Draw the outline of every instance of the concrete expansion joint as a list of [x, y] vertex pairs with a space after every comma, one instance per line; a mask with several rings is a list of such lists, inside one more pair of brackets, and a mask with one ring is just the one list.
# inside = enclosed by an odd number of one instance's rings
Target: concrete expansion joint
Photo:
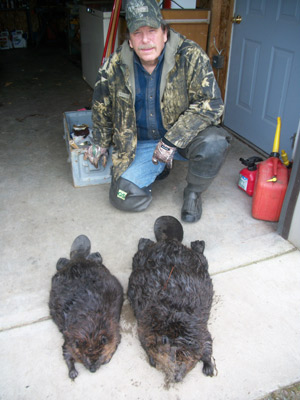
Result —
[[219, 275], [234, 271], [238, 269], [245, 268], [263, 262], [278, 258], [279, 257], [287, 255], [299, 250], [295, 247], [292, 248], [292, 249], [267, 257], [252, 261], [252, 262], [239, 265], [235, 267], [220, 271], [220, 272], [211, 273], [210, 275], [213, 276]]
[[[269, 257], [262, 258], [254, 261], [250, 263], [242, 264], [233, 268], [231, 268], [218, 272], [212, 273], [209, 275], [214, 276], [219, 275], [234, 271], [243, 268], [249, 267], [256, 264], [274, 259], [283, 256], [290, 254], [299, 250], [295, 247], [293, 247], [293, 248], [287, 251], [276, 254]], [[46, 317], [42, 317], [37, 320], [28, 322], [21, 324], [15, 325], [7, 328], [1, 329], [0, 327], [0, 333], [13, 330], [16, 329], [21, 328], [50, 320], [51, 320], [51, 316], [44, 316]]]
[[16, 329], [25, 327], [39, 323], [44, 322], [52, 319], [51, 318], [50, 316], [44, 316], [46, 317], [42, 317], [37, 320], [28, 322], [21, 324], [15, 325], [7, 328], [1, 329], [0, 328], [0, 333], [13, 330]]

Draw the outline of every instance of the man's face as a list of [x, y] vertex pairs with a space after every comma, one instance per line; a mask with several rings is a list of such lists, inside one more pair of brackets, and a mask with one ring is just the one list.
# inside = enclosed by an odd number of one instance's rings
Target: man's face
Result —
[[131, 48], [133, 48], [143, 64], [147, 65], [152, 64], [156, 64], [161, 53], [167, 40], [167, 30], [163, 31], [161, 27], [156, 29], [148, 26], [143, 26], [130, 34], [129, 44]]

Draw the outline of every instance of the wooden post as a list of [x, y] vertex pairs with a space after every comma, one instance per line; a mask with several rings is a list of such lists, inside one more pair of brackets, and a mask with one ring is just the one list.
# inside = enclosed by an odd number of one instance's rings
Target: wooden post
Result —
[[224, 67], [218, 70], [214, 68], [214, 72], [218, 82], [221, 92], [223, 100], [225, 96], [227, 74], [230, 49], [230, 45], [232, 29], [232, 19], [234, 7], [234, 0], [210, 0], [211, 18], [211, 23], [209, 32], [208, 47], [207, 52], [210, 58], [211, 64], [213, 56], [218, 54], [214, 44], [214, 37], [217, 50], [222, 51], [222, 55], [224, 56]]

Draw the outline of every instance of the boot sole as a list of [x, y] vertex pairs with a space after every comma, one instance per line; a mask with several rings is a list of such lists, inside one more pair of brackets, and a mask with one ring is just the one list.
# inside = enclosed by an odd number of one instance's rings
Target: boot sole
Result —
[[182, 221], [192, 223], [192, 222], [196, 222], [200, 220], [201, 216], [201, 215], [199, 216], [195, 216], [187, 214], [185, 215], [181, 215], [181, 217]]

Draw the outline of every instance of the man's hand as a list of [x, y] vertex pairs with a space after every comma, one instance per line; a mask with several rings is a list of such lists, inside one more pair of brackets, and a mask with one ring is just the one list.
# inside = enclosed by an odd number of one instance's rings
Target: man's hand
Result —
[[87, 148], [87, 149], [84, 154], [84, 160], [89, 159], [89, 161], [96, 167], [94, 168], [98, 168], [99, 159], [100, 161], [101, 159], [101, 163], [104, 168], [105, 168], [107, 163], [108, 157], [108, 148], [102, 147], [102, 148], [98, 145], [92, 145]]
[[162, 142], [162, 141], [163, 140], [159, 141], [155, 149], [152, 157], [152, 161], [154, 164], [158, 164], [159, 160], [160, 161], [166, 164], [168, 168], [172, 169], [172, 165], [174, 154], [176, 151], [176, 147], [171, 147]]

